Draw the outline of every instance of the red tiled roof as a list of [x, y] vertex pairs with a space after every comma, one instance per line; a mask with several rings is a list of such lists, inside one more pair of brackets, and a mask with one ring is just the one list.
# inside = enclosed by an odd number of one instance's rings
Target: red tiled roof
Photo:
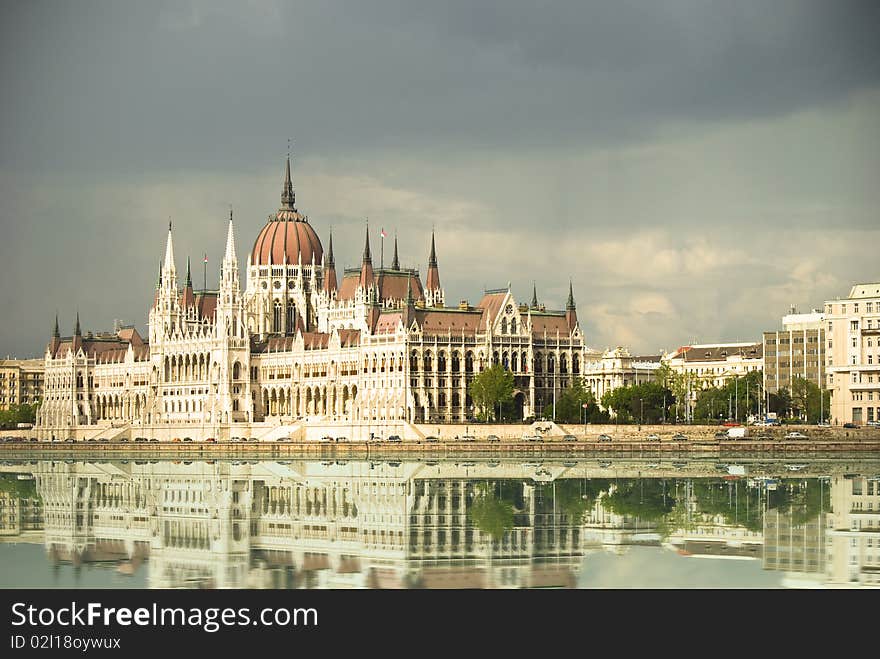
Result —
[[255, 241], [252, 253], [252, 261], [253, 265], [283, 264], [286, 256], [287, 262], [292, 265], [297, 264], [301, 259], [303, 264], [309, 264], [313, 261], [317, 264], [322, 264], [323, 250], [320, 240], [311, 225], [297, 211], [290, 209], [282, 209], [263, 228]]
[[[409, 271], [395, 271], [384, 269], [374, 271], [373, 280], [379, 290], [379, 302], [386, 300], [405, 300], [407, 295], [408, 279], [412, 279], [412, 294], [414, 300], [424, 300], [424, 294], [422, 284], [417, 274]], [[337, 294], [337, 300], [353, 300], [359, 283], [360, 270], [356, 271], [349, 270], [345, 273]]]
[[479, 331], [482, 327], [482, 320], [483, 314], [481, 310], [462, 310], [451, 308], [416, 308], [415, 313], [417, 322], [423, 333], [434, 334], [450, 332], [454, 334], [463, 332], [472, 335]]
[[489, 323], [493, 323], [500, 312], [504, 300], [507, 294], [506, 292], [500, 292], [496, 293], [486, 293], [476, 306], [477, 308], [482, 309], [488, 314]]
[[394, 310], [396, 311], [381, 313], [372, 332], [375, 334], [392, 334], [396, 332], [398, 327], [398, 323], [402, 320], [403, 312], [400, 310]]
[[340, 339], [341, 347], [350, 347], [359, 345], [360, 334], [360, 330], [346, 329], [339, 329], [338, 334]]
[[219, 292], [200, 291], [195, 294], [195, 304], [202, 319], [214, 320], [216, 308]]
[[571, 330], [563, 312], [558, 315], [544, 314], [545, 313], [537, 314], [533, 312], [531, 316], [532, 324], [532, 331], [533, 335], [542, 335], [546, 332], [549, 335], [556, 335], [557, 330], [561, 336], [570, 336]]

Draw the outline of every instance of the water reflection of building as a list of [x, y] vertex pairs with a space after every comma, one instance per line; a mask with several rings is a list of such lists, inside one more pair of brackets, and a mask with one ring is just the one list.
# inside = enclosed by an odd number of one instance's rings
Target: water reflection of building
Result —
[[45, 504], [47, 554], [53, 563], [110, 563], [123, 573], [133, 573], [148, 558], [150, 587], [457, 587], [572, 587], [585, 550], [581, 525], [553, 506], [552, 486], [539, 486], [527, 479], [504, 481], [515, 503], [513, 523], [497, 538], [475, 526], [469, 512], [488, 481], [475, 481], [452, 472], [420, 476], [423, 465], [324, 465], [316, 463], [216, 463], [71, 464], [41, 463], [35, 473]]
[[0, 538], [12, 538], [19, 539], [34, 532], [40, 531], [43, 527], [42, 508], [40, 500], [34, 497], [23, 497], [16, 493], [0, 490]]
[[839, 475], [830, 480], [833, 512], [828, 515], [828, 573], [829, 583], [836, 586], [867, 587], [880, 587], [880, 480], [876, 476], [869, 478], [863, 476]]
[[[127, 575], [146, 569], [149, 587], [258, 588], [495, 588], [575, 586], [585, 557], [596, 552], [624, 553], [631, 544], [661, 544], [689, 557], [759, 559], [764, 569], [780, 571], [786, 586], [830, 584], [859, 586], [876, 585], [880, 547], [880, 491], [877, 480], [839, 476], [824, 483], [811, 478], [785, 482], [771, 497], [735, 489], [727, 511], [730, 484], [692, 478], [663, 484], [609, 479], [558, 478], [540, 482], [519, 465], [385, 462], [157, 462], [71, 463], [42, 461], [35, 468], [37, 491], [42, 498], [46, 551], [51, 564], [102, 564]], [[637, 516], [640, 506], [625, 507], [633, 514], [614, 513], [609, 499], [627, 486], [637, 504], [652, 491], [669, 495], [676, 505], [660, 519], [656, 507], [647, 519]], [[827, 493], [830, 486], [831, 500], [810, 509], [801, 505], [816, 487]], [[476, 513], [487, 498], [502, 502], [497, 519]]]

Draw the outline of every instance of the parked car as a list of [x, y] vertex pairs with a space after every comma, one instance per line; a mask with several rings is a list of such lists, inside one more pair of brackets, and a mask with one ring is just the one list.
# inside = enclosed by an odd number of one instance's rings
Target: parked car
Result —
[[797, 431], [792, 431], [785, 434], [785, 439], [792, 440], [799, 440], [808, 439], [807, 435]]
[[134, 440], [135, 443], [141, 443], [148, 442], [148, 439], [144, 437], [136, 437]]
[[[880, 420], [873, 420], [875, 421], [870, 421], [866, 422], [866, 426], [873, 427], [880, 427]], [[831, 424], [826, 424], [829, 425]]]
[[671, 439], [674, 441], [687, 441], [688, 437], [682, 433], [677, 433], [673, 435]]
[[603, 433], [598, 436], [598, 441], [601, 442], [610, 442], [612, 441], [612, 437], [607, 434]]
[[99, 441], [101, 443], [109, 443], [109, 439], [105, 438], [100, 438]]
[[436, 436], [431, 435], [425, 437], [425, 441], [428, 442], [438, 442], [439, 438]]
[[469, 441], [471, 442], [476, 441], [476, 437], [473, 435], [463, 435], [461, 438], [462, 441]]
[[336, 438], [336, 442], [347, 442], [348, 440], [349, 439], [345, 436], [339, 436], [337, 437]]
[[191, 442], [193, 441], [191, 437], [184, 437], [183, 440], [183, 442]]
[[563, 436], [562, 441], [568, 441], [575, 442], [577, 441], [577, 437], [575, 435], [567, 434]]
[[152, 438], [148, 441], [151, 443], [157, 443], [160, 441], [156, 438]]
[[90, 438], [86, 440], [89, 443], [96, 443], [97, 441], [98, 440], [94, 438]]
[[522, 441], [539, 441], [542, 439], [536, 434], [524, 434], [522, 437]]
[[387, 439], [387, 441], [392, 442], [401, 442], [402, 438], [398, 435], [389, 435]]
[[333, 442], [334, 440], [335, 439], [331, 436], [327, 435], [326, 436], [322, 436], [320, 439], [321, 442]]
[[652, 433], [647, 436], [647, 441], [661, 441], [660, 435], [655, 433]]
[[127, 438], [123, 437], [118, 440], [118, 441], [124, 443], [129, 443], [130, 440]]
[[729, 439], [729, 434], [725, 431], [719, 431], [714, 434], [714, 438], [717, 440], [725, 440]]
[[492, 434], [493, 435], [488, 435], [486, 439], [487, 439], [488, 442], [500, 442], [500, 438], [496, 435]]
[[178, 437], [176, 437], [172, 439], [173, 444], [174, 443], [180, 443], [181, 441], [182, 440]]
[[854, 429], [859, 428], [859, 425], [852, 422], [847, 422], [843, 424], [843, 428]]
[[276, 442], [287, 442], [291, 441], [289, 437], [278, 437], [276, 440]]
[[75, 441], [75, 439], [73, 438], [68, 438], [64, 440], [67, 443], [74, 443]]
[[204, 439], [205, 444], [206, 443], [216, 443], [217, 441], [215, 438], [211, 437]]

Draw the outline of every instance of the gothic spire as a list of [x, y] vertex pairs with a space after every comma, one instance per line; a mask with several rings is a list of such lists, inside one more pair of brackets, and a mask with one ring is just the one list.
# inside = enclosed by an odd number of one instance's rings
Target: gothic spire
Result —
[[190, 258], [188, 255], [187, 260], [187, 266], [185, 286], [187, 288], [191, 288], [192, 286], [191, 273]]
[[435, 239], [434, 232], [432, 229], [431, 249], [429, 257], [429, 267], [437, 267], [437, 261], [435, 245]]
[[237, 268], [237, 260], [234, 241], [234, 235], [233, 212], [231, 207], [230, 209], [226, 245], [224, 257], [224, 262], [230, 261], [235, 262]]
[[431, 249], [428, 264], [428, 269], [426, 281], [426, 286], [429, 291], [438, 291], [442, 287], [440, 286], [439, 271], [437, 262], [434, 232], [432, 229]]
[[288, 153], [286, 161], [285, 176], [281, 198], [282, 208], [295, 210], [295, 195], [292, 184], [290, 169], [290, 158]]
[[76, 322], [74, 332], [74, 336], [82, 337], [80, 336], [82, 335], [81, 330], [79, 313], [77, 310], [76, 318]]
[[570, 279], [569, 293], [566, 305], [566, 310], [572, 310], [576, 308], [573, 296], [573, 292], [572, 283]]
[[329, 235], [329, 247], [328, 258], [327, 263], [329, 267], [335, 267], [335, 261], [333, 251], [333, 247], [332, 228]]
[[53, 332], [53, 337], [56, 338], [60, 338], [60, 332], [59, 327], [58, 314], [56, 310], [54, 329]]
[[392, 270], [400, 270], [400, 267], [398, 255], [398, 250], [397, 235], [395, 231], [394, 244], [394, 253], [392, 263]]
[[532, 299], [530, 305], [531, 308], [535, 309], [538, 307], [538, 303], [536, 289], [536, 285], [534, 281], [533, 282], [533, 294]]
[[160, 287], [161, 289], [162, 279], [162, 263], [160, 259], [158, 274], [157, 283], [157, 291]]
[[369, 238], [369, 228], [367, 224], [365, 243], [365, 246], [363, 254], [362, 264], [372, 264], [371, 257]]
[[173, 274], [175, 273], [172, 228], [171, 222], [169, 219], [169, 224], [165, 255], [164, 264], [163, 262], [164, 271]]

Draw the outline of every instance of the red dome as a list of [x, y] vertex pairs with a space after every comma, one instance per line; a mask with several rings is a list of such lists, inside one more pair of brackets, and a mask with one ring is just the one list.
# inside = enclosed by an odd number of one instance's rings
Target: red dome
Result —
[[301, 260], [304, 265], [313, 263], [322, 264], [323, 250], [320, 240], [308, 221], [295, 210], [282, 208], [263, 228], [255, 241], [251, 257], [252, 265], [283, 264], [286, 256], [288, 264], [295, 265]]

